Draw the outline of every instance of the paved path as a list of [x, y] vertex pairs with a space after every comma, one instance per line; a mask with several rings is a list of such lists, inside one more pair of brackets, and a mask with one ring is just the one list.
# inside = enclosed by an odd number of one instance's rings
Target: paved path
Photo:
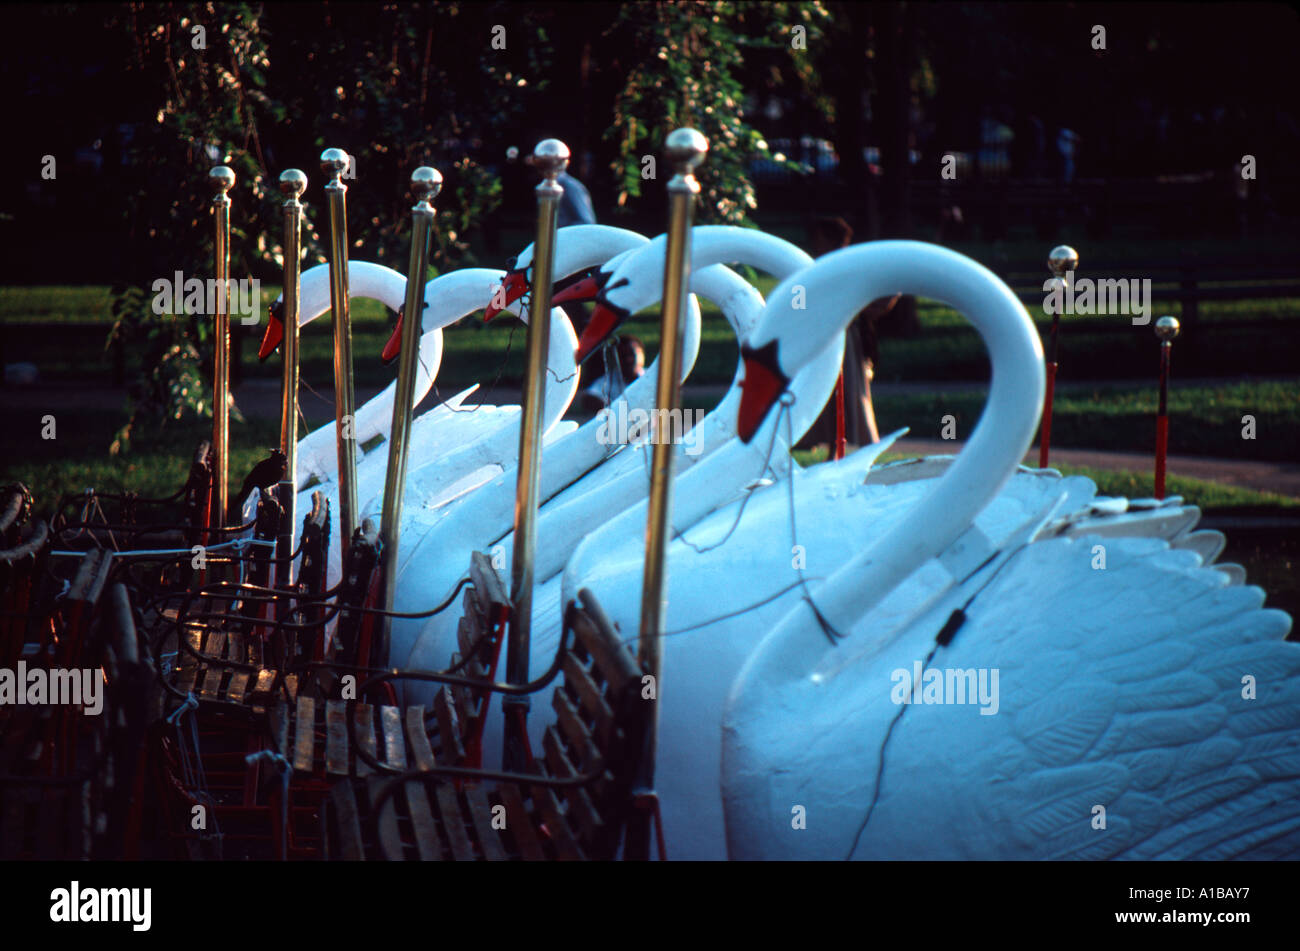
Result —
[[[1188, 477], [1260, 491], [1300, 497], [1300, 465], [1284, 463], [1238, 460], [1193, 456], [1170, 455], [1167, 462], [1168, 475]], [[1091, 467], [1105, 470], [1153, 472], [1154, 464], [1153, 454], [1079, 449], [1058, 448], [1052, 445], [1049, 463]], [[909, 437], [901, 438], [895, 445], [897, 451], [920, 455], [960, 453], [961, 442]], [[1038, 464], [1038, 449], [1036, 444], [1025, 457], [1025, 463], [1035, 468]]]

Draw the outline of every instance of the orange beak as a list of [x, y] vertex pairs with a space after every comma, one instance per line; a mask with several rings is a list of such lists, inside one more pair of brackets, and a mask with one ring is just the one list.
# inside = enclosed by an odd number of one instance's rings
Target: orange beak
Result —
[[581, 336], [575, 355], [575, 362], [580, 365], [612, 335], [625, 317], [602, 302], [597, 302], [590, 319]]
[[404, 318], [404, 306], [399, 309], [397, 322], [393, 332], [381, 353], [381, 361], [386, 366], [392, 363], [400, 353]]
[[507, 307], [520, 299], [530, 289], [524, 270], [509, 270], [502, 282], [498, 291], [494, 293], [492, 302], [485, 308], [484, 317], [485, 322], [490, 321]]
[[749, 443], [775, 403], [791, 382], [780, 369], [776, 355], [777, 342], [773, 341], [758, 350], [743, 346], [744, 377], [741, 383], [742, 397], [738, 415], [737, 432], [742, 442]]
[[554, 292], [552, 296], [552, 305], [559, 305], [574, 302], [587, 302], [596, 299], [606, 280], [599, 275], [593, 274], [576, 281]]
[[276, 350], [283, 338], [284, 328], [280, 315], [283, 307], [282, 301], [275, 301], [268, 307], [268, 325], [258, 351], [258, 361], [264, 361]]

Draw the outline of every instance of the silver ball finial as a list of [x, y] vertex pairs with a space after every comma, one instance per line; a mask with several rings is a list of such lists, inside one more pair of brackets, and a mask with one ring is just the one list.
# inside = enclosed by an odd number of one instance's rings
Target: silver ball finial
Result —
[[1156, 335], [1161, 341], [1166, 343], [1171, 342], [1178, 337], [1180, 330], [1180, 323], [1175, 317], [1167, 315], [1159, 318], [1154, 325], [1154, 331]]
[[287, 169], [279, 177], [279, 185], [281, 193], [288, 199], [296, 200], [303, 194], [307, 187], [308, 181], [305, 173], [298, 169]]
[[213, 168], [209, 173], [209, 183], [218, 197], [224, 196], [235, 184], [235, 173], [228, 167], [223, 165]]
[[541, 173], [544, 178], [553, 180], [566, 169], [570, 158], [570, 150], [561, 140], [551, 138], [543, 140], [536, 145], [533, 154], [533, 166]]
[[689, 128], [681, 128], [670, 132], [665, 143], [665, 153], [678, 174], [690, 175], [706, 156], [709, 146], [706, 137], [696, 130]]
[[322, 170], [329, 176], [333, 178], [340, 176], [349, 167], [349, 157], [343, 149], [331, 148], [323, 152], [320, 159]]
[[1049, 254], [1048, 263], [1049, 270], [1057, 277], [1064, 277], [1066, 273], [1077, 270], [1079, 259], [1077, 251], [1068, 245], [1061, 245], [1052, 249]]
[[431, 202], [439, 194], [443, 181], [442, 175], [433, 167], [422, 166], [413, 171], [411, 178], [411, 186], [418, 202]]

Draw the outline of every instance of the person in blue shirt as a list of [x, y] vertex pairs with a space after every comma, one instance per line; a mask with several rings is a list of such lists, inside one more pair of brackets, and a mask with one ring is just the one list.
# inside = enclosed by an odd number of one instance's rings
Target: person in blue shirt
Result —
[[557, 212], [557, 227], [562, 227], [579, 224], [596, 224], [597, 221], [589, 192], [581, 182], [566, 171], [557, 176], [557, 182], [564, 190]]
[[[577, 224], [596, 224], [597, 221], [589, 191], [582, 183], [568, 172], [564, 170], [557, 178], [557, 182], [564, 190], [557, 212], [557, 227], [564, 227]], [[507, 162], [513, 162], [517, 160], [520, 150], [512, 145], [507, 151]], [[524, 164], [531, 167], [533, 163], [532, 155], [528, 155], [524, 160]]]

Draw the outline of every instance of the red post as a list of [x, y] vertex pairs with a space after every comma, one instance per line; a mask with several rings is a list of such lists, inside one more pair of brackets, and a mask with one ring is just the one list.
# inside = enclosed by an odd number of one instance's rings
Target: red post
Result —
[[1167, 393], [1172, 341], [1179, 335], [1179, 322], [1171, 316], [1165, 316], [1157, 320], [1154, 330], [1161, 341], [1161, 351], [1157, 418], [1154, 487], [1155, 498], [1161, 499], [1165, 498], [1166, 464], [1168, 433]]
[[1156, 452], [1155, 471], [1155, 499], [1164, 499], [1165, 493], [1166, 454], [1167, 450], [1168, 420], [1166, 415], [1161, 414], [1157, 418]]
[[[1054, 278], [1043, 287], [1058, 298], [1050, 309], [1052, 320], [1046, 364], [1046, 384], [1044, 404], [1040, 433], [1039, 468], [1048, 468], [1055, 379], [1058, 367], [1058, 334], [1061, 312], [1066, 306], [1065, 297], [1070, 291], [1069, 283], [1079, 262], [1078, 253], [1070, 246], [1060, 245], [1050, 251], [1047, 265]], [[1045, 313], [1049, 310], [1047, 303], [1053, 299], [1050, 295], [1044, 305]], [[1074, 313], [1072, 307], [1068, 311]]]
[[843, 369], [842, 368], [835, 387], [836, 419], [836, 438], [833, 459], [839, 460], [844, 458], [846, 450], [846, 421], [845, 382]]
[[1046, 391], [1043, 416], [1041, 424], [1040, 437], [1039, 468], [1047, 468], [1050, 444], [1054, 391], [1054, 384], [1057, 367], [1057, 362], [1048, 362], [1046, 366]]

